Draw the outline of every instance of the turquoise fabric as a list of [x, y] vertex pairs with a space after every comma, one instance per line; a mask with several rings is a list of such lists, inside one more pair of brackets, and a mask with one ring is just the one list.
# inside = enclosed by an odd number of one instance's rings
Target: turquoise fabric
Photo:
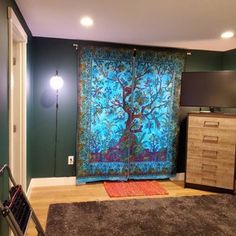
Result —
[[178, 105], [181, 73], [184, 65], [184, 53], [162, 52], [150, 50], [138, 50], [134, 57], [133, 50], [116, 48], [100, 47], [81, 47], [79, 54], [79, 59], [78, 102], [77, 160], [77, 183], [106, 180], [149, 179], [160, 179], [167, 178], [173, 175], [175, 171], [176, 142]]

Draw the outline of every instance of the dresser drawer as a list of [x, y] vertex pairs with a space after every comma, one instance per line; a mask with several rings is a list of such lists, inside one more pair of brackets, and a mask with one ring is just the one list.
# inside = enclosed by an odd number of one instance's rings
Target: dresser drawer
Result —
[[234, 177], [230, 175], [223, 175], [224, 177], [223, 179], [222, 174], [218, 175], [219, 174], [214, 174], [210, 173], [206, 175], [202, 175], [201, 173], [196, 173], [192, 172], [194, 173], [188, 173], [186, 176], [186, 183], [188, 183], [202, 185], [221, 188], [233, 190], [234, 188], [235, 183], [234, 181]]
[[202, 159], [203, 158], [208, 160], [214, 162], [218, 160], [224, 160], [227, 162], [234, 163], [235, 157], [235, 145], [231, 144], [220, 144], [222, 145], [217, 144], [207, 143], [203, 143], [199, 140], [195, 141], [190, 139], [188, 142], [187, 149], [187, 154], [188, 158], [187, 159], [191, 158], [198, 159]]
[[197, 159], [190, 157], [187, 161], [186, 167], [188, 171], [197, 170], [201, 171], [202, 170], [208, 171], [221, 170], [222, 172], [234, 174], [235, 159], [227, 159], [219, 158], [214, 161], [211, 159], [203, 157], [198, 159]]
[[230, 117], [222, 117], [206, 116], [202, 115], [204, 116], [189, 115], [188, 120], [188, 124], [189, 128], [193, 127], [200, 128], [204, 128], [208, 130], [226, 129], [227, 130], [236, 130], [236, 118]]
[[235, 144], [236, 142], [236, 132], [235, 130], [217, 129], [213, 129], [209, 130], [202, 128], [193, 127], [188, 129], [188, 139], [198, 140], [202, 142], [203, 143], [210, 143], [217, 144], [217, 143], [221, 144], [225, 143], [230, 144]]

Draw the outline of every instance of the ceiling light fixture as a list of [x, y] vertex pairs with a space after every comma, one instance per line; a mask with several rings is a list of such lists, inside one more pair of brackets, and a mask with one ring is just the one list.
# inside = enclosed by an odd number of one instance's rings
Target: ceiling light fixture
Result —
[[82, 25], [86, 27], [89, 27], [93, 25], [93, 19], [90, 17], [86, 16], [82, 18], [81, 19], [80, 21], [81, 25]]
[[232, 38], [234, 36], [234, 32], [232, 31], [225, 31], [227, 32], [224, 32], [221, 34], [221, 38], [225, 39]]

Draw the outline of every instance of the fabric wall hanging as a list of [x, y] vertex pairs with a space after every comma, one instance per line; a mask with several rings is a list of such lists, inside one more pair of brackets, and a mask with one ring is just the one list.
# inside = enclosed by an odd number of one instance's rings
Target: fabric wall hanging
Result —
[[167, 178], [173, 175], [175, 171], [175, 145], [177, 130], [177, 121], [180, 79], [184, 64], [184, 53], [162, 52], [150, 50], [139, 50], [135, 52], [131, 49], [110, 48], [106, 47], [88, 47], [80, 47], [79, 54], [78, 104], [77, 157], [77, 183], [106, 180], [149, 179], [160, 179]]

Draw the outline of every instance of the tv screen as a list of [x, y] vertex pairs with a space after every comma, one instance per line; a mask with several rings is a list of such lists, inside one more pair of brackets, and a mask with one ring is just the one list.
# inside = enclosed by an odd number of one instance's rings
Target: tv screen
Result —
[[183, 72], [182, 75], [181, 84], [180, 105], [183, 106], [206, 107], [221, 107], [236, 108], [236, 71], [215, 71], [213, 72]]

